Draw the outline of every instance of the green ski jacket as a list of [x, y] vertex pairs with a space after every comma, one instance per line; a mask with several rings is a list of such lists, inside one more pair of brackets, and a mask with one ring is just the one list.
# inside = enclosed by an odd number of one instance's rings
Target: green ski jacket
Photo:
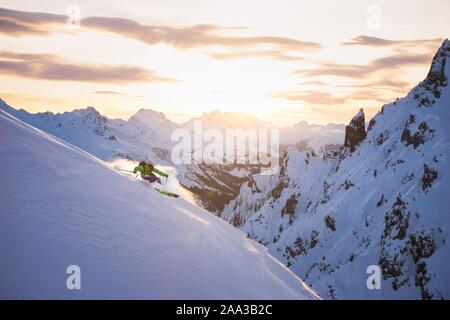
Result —
[[141, 165], [134, 168], [133, 172], [135, 173], [139, 172], [143, 175], [149, 175], [153, 172], [163, 177], [168, 177], [168, 174], [165, 173], [155, 168], [151, 165], [147, 164], [145, 165]]

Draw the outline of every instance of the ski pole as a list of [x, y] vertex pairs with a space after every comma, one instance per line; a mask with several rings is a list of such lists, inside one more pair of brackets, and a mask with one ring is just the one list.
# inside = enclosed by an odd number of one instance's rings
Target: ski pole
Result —
[[121, 169], [116, 169], [118, 170], [126, 172], [129, 172], [134, 173], [134, 171], [127, 170]]

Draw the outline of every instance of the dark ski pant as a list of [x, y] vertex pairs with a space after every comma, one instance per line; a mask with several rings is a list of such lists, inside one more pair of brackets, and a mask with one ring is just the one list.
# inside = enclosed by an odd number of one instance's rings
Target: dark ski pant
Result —
[[157, 176], [152, 173], [149, 175], [142, 176], [143, 179], [149, 181], [150, 183], [157, 182], [160, 184], [161, 184], [161, 180]]

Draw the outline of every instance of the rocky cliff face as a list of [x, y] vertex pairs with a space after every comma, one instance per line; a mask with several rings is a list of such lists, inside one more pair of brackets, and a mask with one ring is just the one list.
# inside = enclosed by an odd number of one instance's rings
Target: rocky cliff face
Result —
[[350, 125], [346, 125], [344, 146], [349, 148], [352, 153], [355, 150], [356, 146], [360, 144], [366, 137], [365, 121], [365, 117], [363, 109], [360, 109], [358, 113], [353, 117], [349, 124]]
[[412, 93], [417, 101], [418, 100], [421, 106], [428, 106], [434, 103], [436, 99], [441, 98], [442, 88], [448, 86], [448, 78], [449, 76], [446, 72], [446, 68], [448, 68], [448, 58], [450, 50], [450, 42], [447, 38], [443, 43], [441, 47], [434, 56], [431, 67], [427, 76]]
[[[362, 110], [354, 117], [347, 128], [344, 149], [321, 154], [293, 147], [288, 148], [279, 173], [271, 177], [254, 176], [251, 187], [243, 184], [238, 197], [225, 208], [222, 217], [238, 226], [252, 238], [267, 246], [270, 252], [308, 283], [324, 297], [333, 299], [346, 298], [400, 298], [435, 299], [450, 298], [450, 278], [447, 274], [450, 267], [450, 249], [448, 245], [450, 225], [449, 213], [450, 201], [447, 195], [450, 187], [450, 126], [450, 88], [448, 84], [450, 44], [447, 39], [436, 54], [427, 77], [405, 97], [383, 106], [379, 113], [370, 121], [366, 132]], [[367, 269], [371, 266], [378, 266], [381, 271], [381, 290], [367, 288]]]

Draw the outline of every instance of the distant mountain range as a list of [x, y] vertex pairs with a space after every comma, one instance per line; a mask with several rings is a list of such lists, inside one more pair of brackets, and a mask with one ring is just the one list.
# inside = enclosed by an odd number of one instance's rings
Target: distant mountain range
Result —
[[[0, 99], [0, 108], [37, 128], [54, 135], [104, 160], [112, 160], [118, 158], [124, 158], [139, 161], [145, 160], [162, 165], [171, 165], [170, 152], [174, 143], [170, 138], [174, 129], [182, 127], [192, 131], [194, 121], [201, 121], [204, 129], [212, 128], [225, 129], [247, 129], [274, 128], [273, 124], [263, 121], [252, 115], [242, 112], [227, 112], [213, 111], [192, 119], [182, 124], [178, 124], [166, 118], [165, 114], [149, 109], [141, 109], [128, 120], [116, 119], [110, 119], [102, 115], [92, 107], [56, 114], [49, 112], [36, 113], [32, 114], [22, 109], [18, 110], [10, 106]], [[242, 184], [250, 174], [254, 172], [254, 168], [216, 165], [187, 165], [178, 167], [178, 178], [181, 184], [194, 193], [199, 200], [200, 204], [212, 212], [219, 214], [227, 203], [237, 195]], [[343, 139], [345, 125], [330, 124], [326, 126], [309, 124], [303, 122], [298, 125], [281, 129], [280, 135], [281, 143], [300, 143], [309, 145], [317, 150], [333, 147]]]

